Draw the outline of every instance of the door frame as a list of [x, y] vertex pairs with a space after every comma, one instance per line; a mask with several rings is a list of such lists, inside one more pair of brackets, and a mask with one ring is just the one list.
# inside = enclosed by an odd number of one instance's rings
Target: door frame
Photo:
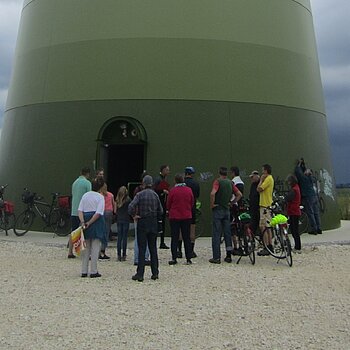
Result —
[[[143, 157], [144, 169], [147, 169], [147, 135], [146, 131], [144, 127], [138, 120], [131, 117], [125, 116], [117, 116], [109, 119], [103, 124], [98, 133], [98, 136], [96, 140], [97, 145], [96, 150], [96, 155], [95, 170], [100, 167], [104, 167], [106, 164], [100, 164], [102, 161], [106, 163], [105, 154], [105, 149], [110, 145], [119, 145], [123, 144], [125, 145], [142, 144], [144, 152]], [[138, 136], [132, 139], [121, 139], [120, 142], [111, 141], [104, 138], [104, 134], [112, 124], [118, 123], [119, 122], [125, 122], [131, 125], [136, 132]], [[108, 169], [104, 170], [108, 173]], [[108, 157], [107, 162], [108, 164]]]

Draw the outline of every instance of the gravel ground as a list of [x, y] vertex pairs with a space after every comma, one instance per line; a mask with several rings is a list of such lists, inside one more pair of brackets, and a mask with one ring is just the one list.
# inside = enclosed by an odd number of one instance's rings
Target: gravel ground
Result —
[[169, 266], [167, 262], [170, 256], [169, 251], [160, 250], [160, 280], [150, 281], [150, 271], [147, 267], [144, 283], [131, 281], [134, 270], [131, 251], [126, 262], [116, 262], [114, 250], [111, 261], [99, 262], [99, 271], [103, 276], [97, 279], [80, 278], [80, 259], [70, 260], [66, 259], [67, 250], [57, 247], [27, 243], [2, 241], [0, 251], [1, 277], [1, 312], [0, 349], [211, 349], [350, 349], [350, 246], [328, 246], [306, 247], [302, 254], [294, 256], [294, 265], [291, 269], [283, 260], [278, 265], [273, 257], [257, 257], [256, 265], [252, 266], [247, 258], [243, 258], [239, 265], [231, 264], [212, 265], [208, 263], [211, 253], [210, 248], [197, 248], [198, 257], [192, 266], [183, 265]]

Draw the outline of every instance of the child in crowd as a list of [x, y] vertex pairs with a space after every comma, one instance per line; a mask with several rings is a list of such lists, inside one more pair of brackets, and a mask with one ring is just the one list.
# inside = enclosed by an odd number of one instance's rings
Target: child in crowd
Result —
[[127, 240], [128, 230], [129, 232], [130, 217], [128, 213], [128, 206], [131, 201], [130, 197], [128, 196], [128, 192], [127, 187], [123, 186], [119, 188], [116, 198], [116, 203], [117, 225], [118, 234], [117, 247], [117, 257], [118, 261], [125, 261], [126, 259]]

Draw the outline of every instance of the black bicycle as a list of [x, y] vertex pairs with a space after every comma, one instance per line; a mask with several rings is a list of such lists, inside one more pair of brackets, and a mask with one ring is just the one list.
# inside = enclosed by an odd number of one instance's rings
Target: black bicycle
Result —
[[70, 226], [69, 224], [70, 220], [69, 210], [59, 205], [59, 193], [52, 193], [52, 197], [51, 204], [43, 201], [43, 197], [41, 197], [35, 193], [30, 192], [26, 187], [22, 195], [22, 201], [28, 206], [18, 217], [15, 222], [14, 233], [18, 236], [22, 236], [30, 230], [37, 215], [41, 218], [44, 223], [43, 232], [47, 228], [51, 229], [56, 234], [60, 236], [64, 236], [68, 235]]
[[249, 212], [243, 212], [242, 214], [238, 215], [236, 219], [233, 224], [233, 232], [235, 233], [238, 245], [239, 257], [236, 264], [238, 264], [243, 256], [248, 256], [250, 260], [253, 265], [255, 264], [255, 239], [254, 234], [251, 228], [250, 223], [251, 218]]
[[4, 195], [5, 189], [8, 185], [4, 185], [0, 186], [0, 230], [4, 230], [7, 237], [9, 230], [14, 228], [15, 220], [14, 208], [14, 204], [12, 202], [4, 200]]

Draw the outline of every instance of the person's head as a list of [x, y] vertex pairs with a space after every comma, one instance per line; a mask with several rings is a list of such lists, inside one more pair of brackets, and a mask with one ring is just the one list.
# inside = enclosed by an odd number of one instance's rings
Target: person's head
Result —
[[221, 166], [219, 169], [219, 175], [223, 176], [227, 176], [228, 172], [228, 171], [227, 167]]
[[145, 188], [149, 188], [153, 186], [153, 179], [150, 175], [146, 175], [143, 179], [142, 181], [143, 185]]
[[268, 175], [270, 175], [272, 173], [272, 169], [270, 165], [268, 164], [264, 164], [262, 167], [262, 173]]
[[311, 176], [312, 174], [312, 170], [310, 169], [306, 169], [304, 173], [306, 176]]
[[141, 175], [140, 177], [141, 183], [143, 179], [146, 175], [149, 175], [147, 171], [145, 170], [144, 170]]
[[298, 181], [295, 175], [291, 174], [289, 176], [288, 174], [286, 181], [290, 187], [291, 187], [295, 186], [298, 182]]
[[177, 184], [182, 183], [184, 182], [184, 178], [183, 174], [178, 173], [178, 174], [175, 175], [175, 183]]
[[103, 195], [107, 195], [108, 187], [107, 188], [107, 183], [104, 183], [104, 184], [101, 189], [101, 192]]
[[99, 178], [104, 178], [104, 169], [102, 168], [98, 168], [96, 171], [96, 176], [94, 177]]
[[189, 166], [185, 168], [185, 176], [190, 177], [194, 176], [192, 175], [195, 174], [195, 170], [194, 167], [190, 166]]
[[117, 197], [121, 198], [125, 198], [128, 194], [128, 190], [127, 190], [126, 186], [121, 186], [118, 191], [117, 193]]
[[165, 176], [169, 175], [170, 171], [170, 169], [168, 165], [162, 165], [160, 168], [160, 174], [164, 176]]
[[239, 168], [236, 166], [232, 166], [230, 169], [231, 172], [233, 177], [239, 176], [240, 175]]
[[105, 183], [104, 179], [102, 178], [97, 178], [92, 181], [92, 190], [96, 192], [101, 192], [102, 189]]
[[85, 177], [85, 178], [89, 178], [90, 176], [90, 172], [91, 174], [90, 168], [86, 167], [85, 167], [81, 169], [81, 175]]
[[253, 170], [249, 176], [252, 182], [259, 182], [260, 179], [259, 172], [255, 170], [254, 171]]

